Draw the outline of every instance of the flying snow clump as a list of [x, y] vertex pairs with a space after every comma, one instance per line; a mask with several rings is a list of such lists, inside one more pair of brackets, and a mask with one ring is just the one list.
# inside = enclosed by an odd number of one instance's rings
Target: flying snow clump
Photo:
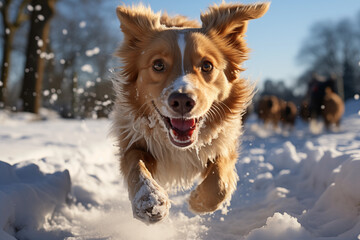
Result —
[[81, 69], [83, 72], [93, 73], [93, 69], [91, 65], [90, 64], [86, 64], [82, 66]]

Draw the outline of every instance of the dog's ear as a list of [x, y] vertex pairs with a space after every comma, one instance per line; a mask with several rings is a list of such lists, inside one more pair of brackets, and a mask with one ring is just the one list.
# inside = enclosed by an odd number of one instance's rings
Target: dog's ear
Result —
[[160, 14], [153, 13], [151, 9], [142, 5], [130, 7], [124, 6], [117, 6], [116, 12], [121, 24], [121, 29], [124, 34], [125, 40], [129, 40], [135, 42], [143, 38], [147, 35], [151, 33], [157, 29], [161, 28], [160, 19]]
[[208, 11], [202, 14], [201, 15], [202, 26], [205, 32], [214, 31], [226, 38], [231, 42], [235, 42], [238, 37], [242, 37], [246, 31], [247, 23], [248, 20], [255, 19], [262, 17], [267, 11], [271, 3], [242, 4], [224, 4], [216, 5], [209, 7]]
[[242, 62], [247, 59], [248, 49], [245, 42], [244, 37], [247, 27], [248, 20], [259, 18], [265, 14], [271, 3], [243, 4], [231, 4], [221, 3], [223, 4], [211, 6], [206, 12], [201, 14], [202, 28], [204, 33], [217, 41], [219, 46], [226, 57], [228, 62], [228, 66], [225, 70], [225, 73], [229, 81], [237, 79], [238, 73], [244, 70], [241, 66]]

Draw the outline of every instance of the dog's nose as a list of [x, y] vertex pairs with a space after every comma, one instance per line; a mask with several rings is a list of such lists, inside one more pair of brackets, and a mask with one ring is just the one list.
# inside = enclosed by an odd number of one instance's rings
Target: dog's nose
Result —
[[186, 93], [182, 93], [174, 92], [169, 96], [168, 101], [169, 106], [176, 112], [183, 115], [191, 111], [195, 105], [195, 101], [187, 94]]

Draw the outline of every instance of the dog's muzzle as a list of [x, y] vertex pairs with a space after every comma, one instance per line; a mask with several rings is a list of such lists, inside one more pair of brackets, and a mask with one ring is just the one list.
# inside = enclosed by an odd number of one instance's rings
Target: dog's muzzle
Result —
[[[163, 115], [156, 106], [154, 102], [152, 102], [156, 110], [159, 114], [164, 122], [168, 132], [171, 143], [176, 147], [184, 149], [189, 147], [197, 141], [199, 125], [201, 118], [171, 118]], [[169, 104], [174, 111], [176, 109], [182, 113], [186, 112], [186, 113], [190, 112], [195, 104], [192, 99], [190, 100], [182, 95], [182, 96], [178, 95], [179, 98], [169, 98]]]

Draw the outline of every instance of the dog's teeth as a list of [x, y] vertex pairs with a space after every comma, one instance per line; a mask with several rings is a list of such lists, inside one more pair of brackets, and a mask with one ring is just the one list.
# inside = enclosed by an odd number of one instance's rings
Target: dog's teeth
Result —
[[189, 136], [185, 137], [187, 138], [186, 140], [182, 140], [178, 139], [178, 135], [175, 130], [171, 129], [170, 132], [170, 134], [174, 141], [178, 142], [179, 143], [189, 143], [187, 142], [191, 141], [191, 137]]
[[175, 130], [171, 129], [170, 132], [171, 135], [174, 139], [177, 138], [177, 134]]
[[178, 139], [178, 135], [176, 131], [172, 129], [171, 128], [170, 133], [172, 138], [177, 142], [182, 142]]

